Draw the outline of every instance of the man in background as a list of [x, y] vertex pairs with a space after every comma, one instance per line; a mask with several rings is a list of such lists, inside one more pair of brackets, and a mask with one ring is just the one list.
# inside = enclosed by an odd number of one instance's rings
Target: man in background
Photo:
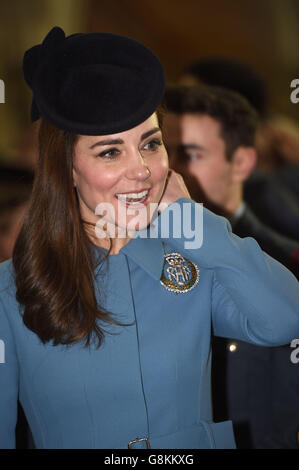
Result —
[[[179, 81], [183, 85], [203, 85], [216, 86], [235, 91], [246, 98], [251, 105], [257, 112], [260, 119], [256, 142], [256, 148], [258, 155], [258, 161], [255, 170], [246, 181], [244, 187], [244, 198], [254, 210], [255, 214], [269, 227], [299, 242], [299, 195], [298, 190], [299, 160], [299, 129], [298, 122], [282, 115], [276, 115], [269, 111], [268, 87], [266, 82], [252, 66], [241, 61], [227, 57], [212, 57], [199, 58], [187, 66]], [[259, 194], [258, 201], [255, 195]]]
[[[170, 160], [170, 166], [183, 175], [193, 198], [220, 215], [226, 216], [232, 224], [233, 232], [242, 237], [250, 236], [256, 239], [264, 251], [284, 264], [298, 276], [298, 243], [274, 231], [261, 222], [243, 200], [243, 186], [256, 164], [255, 136], [258, 124], [257, 114], [245, 99], [232, 91], [213, 87], [191, 87], [169, 86], [166, 92], [165, 103], [168, 111], [164, 119], [163, 133]], [[299, 429], [299, 398], [298, 393], [299, 379], [297, 367], [290, 362], [291, 347], [267, 348], [229, 339], [214, 338], [212, 375], [213, 379], [214, 419], [218, 421], [229, 419], [233, 420], [237, 444], [238, 448], [298, 448], [297, 433]]]

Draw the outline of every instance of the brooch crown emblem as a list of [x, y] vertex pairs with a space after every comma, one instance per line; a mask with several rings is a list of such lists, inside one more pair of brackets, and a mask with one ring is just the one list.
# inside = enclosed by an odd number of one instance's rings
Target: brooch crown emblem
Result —
[[199, 280], [199, 270], [196, 264], [192, 262], [178, 253], [170, 253], [164, 255], [164, 260], [163, 269], [161, 277], [160, 282], [166, 289], [177, 294], [178, 293], [184, 293], [188, 292], [196, 286]]

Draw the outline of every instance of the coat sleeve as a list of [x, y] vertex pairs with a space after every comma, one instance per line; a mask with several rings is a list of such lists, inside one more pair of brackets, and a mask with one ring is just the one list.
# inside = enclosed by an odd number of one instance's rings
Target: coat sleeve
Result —
[[0, 449], [15, 449], [15, 430], [17, 419], [18, 382], [19, 370], [15, 347], [15, 343], [8, 320], [7, 319], [4, 304], [0, 297], [0, 382]]
[[[214, 335], [239, 339], [261, 345], [272, 346], [287, 344], [294, 338], [299, 338], [299, 283], [293, 274], [281, 264], [262, 251], [257, 242], [252, 238], [240, 238], [232, 233], [230, 223], [224, 218], [216, 215], [189, 199], [182, 198], [167, 207], [158, 218], [158, 233], [163, 239], [163, 226], [166, 227], [170, 218], [174, 221], [167, 234], [178, 251], [202, 267], [213, 270], [214, 276], [214, 284], [212, 292], [212, 314]], [[197, 243], [191, 243], [193, 229], [193, 242], [197, 237]]]

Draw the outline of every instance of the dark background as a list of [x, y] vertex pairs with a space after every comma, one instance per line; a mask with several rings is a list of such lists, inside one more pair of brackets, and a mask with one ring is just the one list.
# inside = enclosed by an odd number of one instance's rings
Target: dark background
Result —
[[253, 66], [268, 83], [270, 98], [270, 111], [277, 113], [282, 113], [299, 120], [299, 106], [290, 102], [290, 83], [292, 79], [299, 78], [299, 62], [298, 58], [299, 40], [299, 0], [243, 0], [239, 2], [235, 0], [177, 0], [0, 0], [0, 77], [5, 83], [5, 104], [0, 104], [0, 162], [7, 162], [31, 166], [34, 159], [33, 154], [35, 138], [35, 128], [29, 123], [29, 110], [31, 94], [24, 82], [21, 68], [24, 51], [33, 45], [40, 43], [52, 26], [59, 25], [64, 29], [67, 35], [77, 32], [106, 31], [127, 35], [148, 45], [160, 58], [164, 64], [168, 80], [173, 82], [177, 80], [185, 66], [195, 59], [212, 55], [223, 56], [239, 59]]

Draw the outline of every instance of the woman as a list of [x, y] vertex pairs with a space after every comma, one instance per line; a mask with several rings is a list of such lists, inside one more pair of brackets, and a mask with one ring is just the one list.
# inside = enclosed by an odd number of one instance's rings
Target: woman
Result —
[[[6, 358], [0, 365], [0, 445], [5, 448], [13, 447], [18, 393], [38, 448], [234, 448], [231, 422], [212, 423], [210, 383], [210, 336], [212, 326], [216, 335], [234, 337], [264, 345], [284, 344], [299, 335], [298, 284], [293, 275], [277, 262], [263, 253], [253, 239], [240, 239], [232, 234], [228, 222], [206, 210], [200, 220], [200, 206], [192, 202], [181, 178], [168, 170], [166, 154], [161, 135], [161, 111], [159, 107], [164, 91], [163, 69], [156, 57], [141, 44], [120, 36], [98, 33], [65, 37], [61, 28], [54, 28], [41, 44], [25, 53], [24, 74], [33, 91], [32, 119], [41, 118], [39, 160], [30, 208], [11, 260], [1, 265], [0, 330]], [[204, 235], [201, 247], [195, 231], [192, 244], [190, 234], [193, 226]]]

